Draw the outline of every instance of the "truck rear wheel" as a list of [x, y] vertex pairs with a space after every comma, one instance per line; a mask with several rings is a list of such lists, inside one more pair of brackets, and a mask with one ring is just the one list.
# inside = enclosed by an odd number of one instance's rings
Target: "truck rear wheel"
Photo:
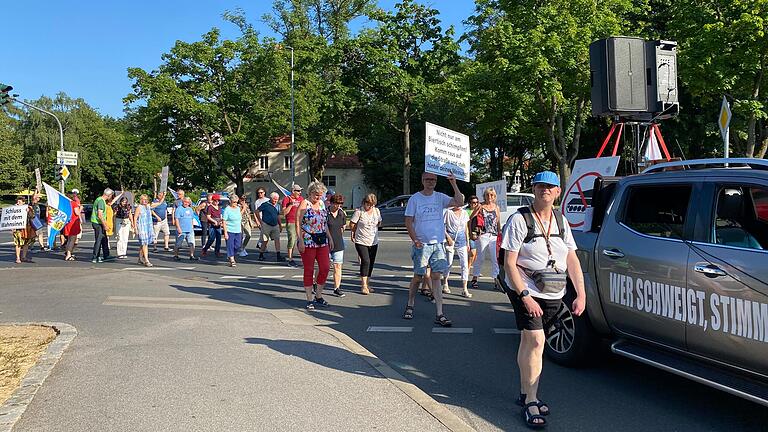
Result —
[[596, 350], [598, 346], [599, 338], [589, 323], [586, 312], [580, 316], [574, 316], [571, 312], [571, 305], [576, 296], [573, 288], [569, 286], [568, 292], [562, 301], [557, 314], [552, 324], [546, 331], [546, 338], [545, 351], [547, 356], [556, 363], [566, 366], [581, 366], [587, 363], [590, 357]]

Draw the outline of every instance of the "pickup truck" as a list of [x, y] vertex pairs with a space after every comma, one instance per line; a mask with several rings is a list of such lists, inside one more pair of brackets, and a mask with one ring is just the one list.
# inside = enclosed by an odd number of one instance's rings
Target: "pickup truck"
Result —
[[648, 168], [640, 174], [619, 178], [597, 179], [592, 198], [593, 214], [591, 228], [586, 231], [573, 231], [585, 279], [587, 298], [586, 313], [577, 318], [568, 310], [576, 293], [570, 286], [556, 319], [548, 328], [545, 350], [550, 359], [564, 365], [584, 365], [599, 350], [600, 342], [608, 339], [612, 352], [725, 391], [768, 407], [768, 161], [757, 159], [703, 159], [662, 163]]

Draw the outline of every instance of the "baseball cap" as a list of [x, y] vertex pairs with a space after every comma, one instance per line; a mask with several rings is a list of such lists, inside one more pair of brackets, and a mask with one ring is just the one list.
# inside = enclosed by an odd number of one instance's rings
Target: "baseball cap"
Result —
[[300, 191], [304, 189], [298, 184], [293, 184], [292, 190], [295, 191]]
[[211, 196], [212, 200], [220, 200], [220, 195], [218, 194], [214, 194]]
[[79, 190], [75, 188], [76, 189], [72, 189], [71, 192], [71, 193], [75, 194], [79, 194]]
[[551, 185], [556, 186], [560, 186], [560, 182], [559, 177], [556, 173], [549, 171], [544, 171], [536, 174], [533, 179], [532, 184], [542, 183]]

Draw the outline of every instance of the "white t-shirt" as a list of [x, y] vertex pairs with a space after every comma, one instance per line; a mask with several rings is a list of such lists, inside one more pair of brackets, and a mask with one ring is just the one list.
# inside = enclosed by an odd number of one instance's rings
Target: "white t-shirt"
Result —
[[428, 196], [418, 192], [409, 197], [405, 212], [405, 217], [413, 217], [413, 223], [415, 234], [418, 240], [425, 244], [433, 244], [445, 242], [445, 228], [443, 220], [443, 210], [449, 206], [452, 198], [440, 192], [434, 192]]
[[264, 197], [262, 198], [257, 199], [252, 203], [252, 207], [251, 209], [252, 213], [255, 213], [260, 206], [265, 202], [270, 201], [270, 197]]
[[[536, 237], [528, 243], [523, 243], [528, 231], [523, 215], [518, 212], [511, 216], [502, 234], [502, 248], [508, 251], [518, 252], [517, 269], [523, 281], [533, 297], [548, 299], [561, 299], [565, 293], [565, 289], [558, 293], [550, 294], [542, 294], [532, 281], [520, 267], [533, 271], [544, 269], [549, 259], [544, 237]], [[557, 270], [565, 271], [568, 252], [577, 249], [571, 230], [566, 219], [563, 220], [563, 238], [553, 236], [559, 233], [554, 213], [551, 220], [550, 243]], [[543, 234], [537, 222], [534, 226], [536, 234]], [[549, 220], [545, 218], [542, 222], [545, 230], [548, 229]], [[511, 280], [505, 275], [506, 282], [510, 288], [514, 288]]]
[[457, 214], [451, 209], [446, 209], [444, 218], [446, 231], [450, 234], [453, 234], [456, 247], [463, 247], [467, 245], [467, 240], [466, 236], [467, 224], [469, 220], [469, 215], [463, 209]]
[[378, 232], [378, 224], [383, 221], [378, 208], [374, 207], [372, 216], [360, 209], [356, 210], [351, 219], [350, 222], [356, 224], [355, 231], [355, 243], [367, 246], [372, 246], [379, 243]]

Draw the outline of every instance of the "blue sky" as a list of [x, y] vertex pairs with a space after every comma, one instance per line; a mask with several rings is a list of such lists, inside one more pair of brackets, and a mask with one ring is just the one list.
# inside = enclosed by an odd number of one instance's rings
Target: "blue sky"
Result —
[[[8, 2], [3, 7], [3, 21], [4, 47], [0, 65], [0, 82], [12, 85], [22, 99], [36, 99], [43, 95], [52, 96], [61, 91], [75, 98], [82, 98], [101, 113], [115, 117], [123, 116], [122, 98], [132, 90], [127, 75], [127, 67], [140, 67], [146, 70], [155, 69], [160, 63], [162, 54], [168, 51], [177, 40], [195, 41], [212, 27], [220, 27], [225, 37], [237, 37], [237, 28], [221, 19], [223, 11], [242, 8], [250, 22], [264, 35], [271, 35], [271, 31], [261, 21], [262, 16], [271, 11], [272, 0], [229, 1], [223, 0], [203, 0], [63, 1], [45, 0], [34, 2]], [[457, 36], [465, 30], [462, 22], [473, 12], [474, 0], [426, 0], [421, 2], [440, 10], [444, 28], [453, 23]], [[380, 7], [392, 9], [397, 0], [379, 0]]]

